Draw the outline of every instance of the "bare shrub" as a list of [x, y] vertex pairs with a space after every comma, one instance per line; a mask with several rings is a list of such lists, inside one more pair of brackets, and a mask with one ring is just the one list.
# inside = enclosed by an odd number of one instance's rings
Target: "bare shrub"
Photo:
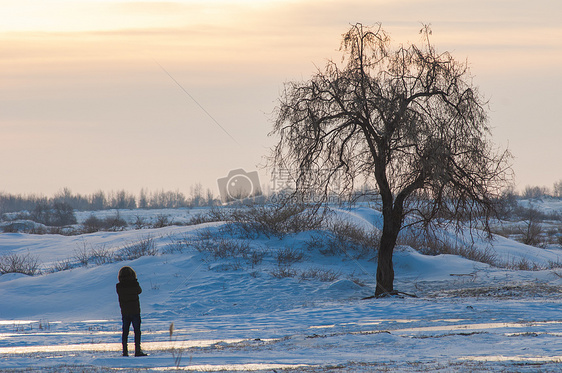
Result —
[[215, 258], [219, 258], [238, 257], [240, 256], [245, 257], [249, 254], [250, 250], [250, 246], [248, 242], [241, 242], [230, 240], [224, 239], [219, 241], [213, 254]]
[[191, 247], [193, 247], [193, 240], [189, 238], [186, 236], [180, 239], [176, 239], [171, 236], [170, 237], [170, 243], [163, 249], [163, 253], [173, 254], [174, 253], [182, 253], [186, 250]]
[[543, 238], [542, 240], [543, 229], [540, 223], [533, 219], [530, 219], [525, 225], [524, 227], [520, 228], [519, 232], [521, 235], [521, 242], [527, 245], [538, 247], [543, 245]]
[[519, 258], [513, 258], [509, 261], [505, 261], [498, 264], [499, 267], [504, 268], [516, 270], [535, 271], [549, 270], [553, 270], [553, 274], [560, 276], [560, 274], [554, 270], [562, 268], [562, 263], [559, 258], [555, 261], [549, 260], [547, 264], [541, 264], [534, 262], [524, 256]]
[[241, 208], [233, 211], [230, 216], [230, 222], [235, 223], [249, 237], [257, 237], [264, 234], [267, 238], [274, 237], [282, 238], [288, 234], [297, 233], [320, 228], [323, 220], [323, 216], [313, 209], [308, 208], [308, 206], [300, 204], [285, 204], [287, 205], [275, 206], [255, 205], [248, 208]]
[[324, 235], [311, 235], [310, 238], [305, 241], [305, 246], [307, 250], [312, 251], [317, 250], [319, 251], [325, 248], [326, 244], [326, 239]]
[[205, 213], [206, 219], [210, 222], [216, 222], [225, 221], [229, 220], [230, 214], [231, 216], [231, 211], [227, 209], [214, 206], [213, 206]]
[[228, 239], [220, 235], [216, 235], [214, 231], [210, 229], [203, 229], [198, 231], [195, 238], [187, 236], [178, 240], [172, 238], [170, 243], [165, 249], [165, 253], [181, 253], [189, 249], [194, 249], [202, 253], [210, 254], [213, 259], [234, 259], [236, 263], [228, 267], [230, 269], [237, 269], [242, 268], [243, 261], [254, 267], [261, 264], [266, 254], [265, 250], [258, 248], [256, 249], [252, 247], [250, 241], [246, 240]]
[[304, 255], [301, 251], [291, 248], [283, 248], [277, 252], [275, 258], [279, 266], [286, 266], [294, 264], [300, 262], [304, 259]]
[[379, 232], [374, 230], [367, 230], [350, 222], [344, 221], [335, 221], [330, 223], [328, 229], [320, 234], [311, 235], [305, 242], [305, 246], [307, 250], [317, 250], [324, 255], [332, 256], [344, 254], [353, 258], [363, 258], [377, 253], [380, 237]]
[[147, 227], [148, 225], [145, 220], [142, 216], [137, 215], [136, 218], [135, 222], [133, 223], [135, 228], [135, 229], [139, 230]]
[[103, 245], [96, 248], [91, 248], [89, 261], [96, 265], [101, 265], [114, 262], [115, 258], [112, 252], [107, 248]]
[[105, 227], [106, 230], [113, 231], [121, 231], [128, 227], [128, 223], [123, 219], [120, 216], [120, 214], [118, 210], [115, 215], [111, 217], [108, 217], [104, 219]]
[[562, 268], [562, 263], [559, 258], [558, 257], [556, 261], [549, 260], [548, 265], [548, 269], [557, 269]]
[[153, 228], [161, 228], [172, 225], [172, 223], [170, 220], [168, 215], [159, 214], [158, 216], [157, 214], [156, 220], [153, 224]]
[[193, 216], [190, 219], [187, 223], [187, 225], [197, 225], [205, 223], [214, 222], [218, 222], [229, 221], [231, 220], [230, 211], [224, 208], [213, 207], [204, 213], [200, 213]]
[[186, 225], [190, 226], [193, 225], [198, 225], [209, 222], [207, 219], [207, 215], [205, 214], [200, 213], [192, 216], [190, 218], [187, 222]]
[[461, 256], [467, 259], [483, 263], [489, 264], [493, 266], [497, 266], [497, 256], [490, 248], [480, 249], [472, 245], [468, 245], [466, 246], [453, 246], [452, 254]]
[[194, 247], [200, 252], [206, 252], [211, 254], [215, 259], [219, 259], [243, 257], [246, 258], [250, 254], [251, 250], [250, 245], [247, 241], [241, 242], [233, 240], [211, 238], [213, 239], [206, 239], [193, 243]]
[[48, 234], [55, 235], [53, 234], [60, 235], [69, 236], [76, 235], [77, 233], [72, 227], [54, 226], [52, 227], [47, 227], [46, 232]]
[[18, 233], [18, 230], [16, 225], [14, 224], [7, 224], [9, 225], [4, 225], [2, 228], [3, 233]]
[[103, 229], [104, 229], [105, 225], [103, 221], [95, 216], [96, 215], [92, 215], [89, 217], [82, 223], [83, 227], [83, 231], [86, 233], [92, 233], [97, 232]]
[[43, 225], [39, 225], [37, 226], [33, 226], [28, 232], [29, 234], [33, 234], [42, 235], [49, 233], [48, 232], [47, 228]]
[[528, 258], [522, 257], [518, 259], [513, 259], [509, 262], [501, 263], [501, 267], [510, 269], [530, 271], [536, 271], [541, 270], [546, 268], [540, 266], [536, 263], [535, 262], [531, 262]]
[[368, 231], [350, 222], [342, 221], [337, 221], [332, 223], [329, 229], [332, 234], [333, 239], [330, 240], [323, 252], [325, 254], [329, 254], [333, 255], [343, 253], [350, 254], [350, 250], [356, 252], [356, 257], [363, 257], [377, 253], [380, 240], [380, 232], [373, 230]]
[[211, 229], [200, 229], [202, 230], [198, 230], [196, 234], [198, 240], [212, 240], [216, 239], [216, 236]]
[[52, 269], [52, 272], [59, 272], [69, 270], [73, 268], [73, 264], [72, 263], [69, 259], [64, 259], [66, 260], [63, 260], [56, 262]]
[[521, 229], [520, 227], [512, 225], [505, 225], [501, 223], [491, 228], [492, 233], [506, 238], [510, 238], [512, 236], [520, 233]]
[[340, 273], [332, 270], [320, 268], [310, 268], [300, 273], [300, 280], [317, 280], [323, 282], [332, 282], [339, 279], [341, 275]]
[[101, 265], [114, 262], [116, 259], [112, 252], [103, 245], [96, 248], [91, 246], [89, 247], [85, 241], [75, 250], [75, 258], [81, 265], [86, 266], [90, 264]]
[[[532, 261], [524, 257], [516, 259], [514, 257], [511, 261], [507, 261], [500, 263], [499, 267], [510, 269], [531, 271], [554, 270], [562, 268], [562, 263], [559, 258], [555, 261], [549, 260], [547, 264], [540, 264]], [[556, 271], [552, 271], [553, 274], [559, 275]]]
[[446, 239], [436, 237], [435, 235], [425, 232], [410, 232], [400, 236], [399, 240], [400, 244], [409, 246], [425, 255], [436, 255], [445, 254], [458, 255], [467, 259], [496, 266], [498, 266], [496, 254], [489, 248], [482, 249], [475, 246], [456, 242], [452, 242]]
[[82, 223], [83, 227], [83, 231], [86, 233], [92, 233], [100, 231], [121, 231], [125, 229], [128, 225], [126, 221], [120, 217], [119, 211], [113, 216], [109, 216], [104, 219], [101, 219], [92, 214]]
[[75, 250], [75, 257], [76, 259], [81, 265], [86, 266], [88, 265], [90, 258], [89, 251], [86, 243], [84, 241], [81, 246], [76, 249]]
[[[18, 233], [20, 232], [32, 234], [44, 234], [48, 231], [45, 226], [29, 220], [18, 220], [6, 224], [2, 228], [3, 233]], [[38, 228], [41, 228], [41, 232], [38, 232]]]
[[289, 267], [279, 267], [270, 272], [272, 276], [279, 279], [286, 278], [292, 278], [297, 276], [297, 271]]
[[26, 254], [21, 254], [13, 253], [0, 256], [0, 274], [13, 273], [19, 273], [31, 276], [33, 276], [41, 273], [39, 267], [40, 267], [38, 258], [28, 253]]
[[248, 258], [249, 263], [252, 265], [252, 269], [256, 266], [262, 263], [263, 260], [265, 256], [265, 252], [260, 250], [261, 251], [257, 251], [256, 250], [252, 251]]
[[156, 256], [158, 253], [154, 239], [150, 236], [147, 236], [136, 242], [130, 244], [126, 246], [119, 250], [117, 257], [120, 260], [132, 260], [140, 258], [146, 256]]

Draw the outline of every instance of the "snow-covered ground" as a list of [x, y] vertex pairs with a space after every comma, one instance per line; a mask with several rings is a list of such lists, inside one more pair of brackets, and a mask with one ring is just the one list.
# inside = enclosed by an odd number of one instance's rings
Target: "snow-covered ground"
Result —
[[[396, 275], [395, 288], [418, 297], [363, 299], [374, 293], [376, 264], [370, 256], [360, 257], [353, 252], [332, 256], [322, 254], [317, 247], [308, 245], [312, 237], [326, 237], [326, 231], [310, 231], [278, 238], [257, 237], [243, 238], [224, 228], [225, 222], [87, 234], [78, 236], [34, 235], [19, 233], [0, 233], [0, 254], [32, 254], [41, 262], [43, 274], [33, 277], [20, 274], [0, 275], [0, 371], [148, 371], [185, 370], [190, 371], [341, 372], [403, 371], [562, 371], [562, 270], [522, 271], [501, 269], [452, 255], [425, 256], [406, 246], [397, 248], [394, 258]], [[128, 264], [136, 270], [143, 291], [141, 295], [143, 348], [150, 356], [141, 358], [120, 357], [121, 322], [115, 289], [118, 269]], [[520, 258], [542, 265], [562, 262], [562, 250], [534, 248], [500, 237], [490, 244], [480, 241], [478, 249], [493, 250], [499, 259]], [[97, 264], [79, 265], [79, 256], [89, 250], [115, 254], [147, 238], [152, 241], [159, 254], [131, 260]], [[358, 207], [349, 211], [337, 210], [338, 217], [370, 229], [380, 228], [380, 214], [366, 207]], [[166, 214], [178, 222], [188, 221], [194, 210], [139, 211], [119, 213], [128, 221], [143, 213], [148, 221], [158, 214]], [[225, 243], [241, 249], [227, 258], [215, 257], [204, 245]], [[302, 254], [302, 258], [294, 263], [280, 263], [279, 252]], [[51, 271], [64, 261], [72, 270]], [[78, 217], [82, 222], [89, 213]]]

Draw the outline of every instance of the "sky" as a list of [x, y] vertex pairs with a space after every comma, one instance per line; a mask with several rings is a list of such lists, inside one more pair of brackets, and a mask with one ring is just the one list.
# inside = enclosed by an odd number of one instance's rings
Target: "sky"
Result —
[[369, 25], [380, 22], [396, 45], [418, 42], [422, 23], [431, 23], [433, 42], [439, 51], [450, 51], [457, 60], [468, 60], [474, 83], [490, 102], [490, 121], [496, 146], [511, 150], [517, 190], [529, 185], [551, 187], [562, 178], [562, 120], [557, 113], [562, 101], [562, 3], [558, 0], [347, 0], [332, 1], [298, 0], [249, 1], [199, 0], [188, 1], [60, 0], [0, 0], [0, 192], [51, 195], [64, 188], [80, 194], [123, 189], [136, 194], [141, 190], [177, 190], [187, 194], [196, 182], [218, 194], [217, 181], [233, 170], [258, 171], [262, 187], [271, 183], [271, 175], [262, 167], [276, 139], [268, 135], [272, 128], [273, 114], [285, 82], [306, 80], [330, 59], [339, 61], [341, 35], [357, 22]]

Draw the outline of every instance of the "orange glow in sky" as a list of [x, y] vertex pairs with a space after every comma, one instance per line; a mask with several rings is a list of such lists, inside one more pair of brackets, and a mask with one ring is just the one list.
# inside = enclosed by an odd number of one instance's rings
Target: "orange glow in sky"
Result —
[[[142, 188], [188, 191], [195, 182], [216, 190], [216, 181], [233, 169], [260, 170], [262, 184], [268, 184], [268, 173], [258, 168], [276, 139], [267, 136], [277, 99], [285, 81], [306, 79], [329, 59], [339, 60], [340, 37], [352, 23], [373, 24], [380, 21], [396, 43], [418, 42], [420, 22], [432, 24], [434, 42], [440, 51], [449, 50], [458, 60], [468, 59], [476, 84], [490, 101], [490, 117], [495, 143], [512, 150], [518, 189], [530, 184], [550, 187], [562, 177], [562, 121], [556, 113], [562, 99], [562, 21], [562, 3], [557, 1], [449, 0], [231, 1], [76, 1], [13, 0], [0, 3], [0, 192], [53, 194], [65, 186], [78, 193], [122, 189], [137, 193]], [[162, 71], [159, 63], [197, 100], [198, 106]], [[237, 140], [233, 141], [212, 121], [201, 106]]]

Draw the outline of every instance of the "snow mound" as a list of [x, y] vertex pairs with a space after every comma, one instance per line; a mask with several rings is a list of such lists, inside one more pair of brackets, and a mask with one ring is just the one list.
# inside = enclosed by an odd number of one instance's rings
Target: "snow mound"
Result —
[[472, 261], [457, 255], [443, 254], [435, 256], [424, 255], [409, 247], [402, 247], [394, 253], [395, 273], [398, 278], [422, 278], [425, 280], [442, 280], [447, 279], [452, 275], [464, 274], [466, 275], [485, 268], [489, 268], [489, 265]]
[[0, 283], [2, 282], [6, 282], [14, 280], [21, 278], [26, 278], [30, 276], [20, 273], [6, 273], [1, 275], [0, 276]]
[[348, 279], [341, 279], [324, 286], [314, 291], [315, 295], [318, 299], [328, 299], [344, 301], [363, 298], [374, 294], [374, 290], [367, 286], [362, 286]]
[[344, 280], [339, 280], [334, 282], [328, 286], [327, 290], [332, 291], [340, 292], [341, 291], [350, 292], [355, 291], [359, 291], [363, 290], [363, 287], [350, 280], [346, 279], [342, 279]]

